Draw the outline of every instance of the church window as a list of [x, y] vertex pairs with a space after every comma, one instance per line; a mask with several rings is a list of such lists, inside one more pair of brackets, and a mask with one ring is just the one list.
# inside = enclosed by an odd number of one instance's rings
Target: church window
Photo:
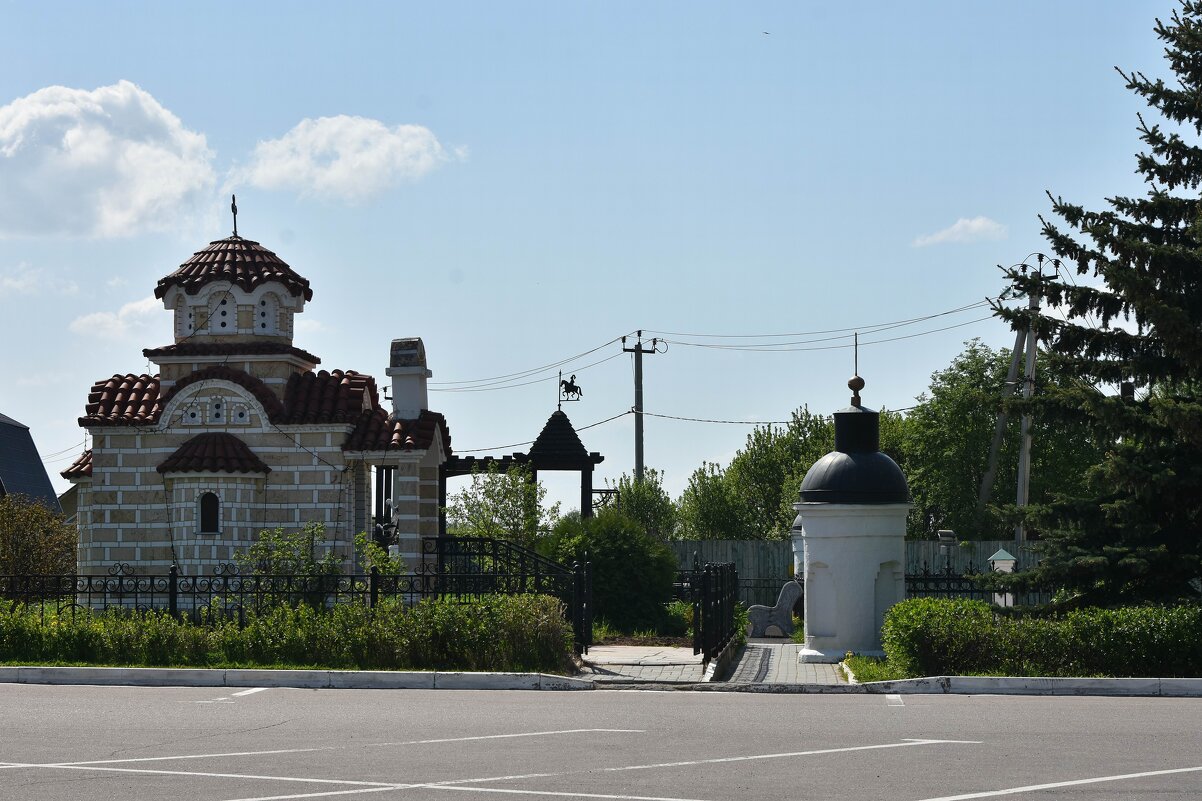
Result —
[[200, 524], [199, 533], [206, 534], [220, 534], [220, 501], [217, 495], [211, 492], [206, 492], [200, 496], [198, 504], [199, 508], [199, 518]]

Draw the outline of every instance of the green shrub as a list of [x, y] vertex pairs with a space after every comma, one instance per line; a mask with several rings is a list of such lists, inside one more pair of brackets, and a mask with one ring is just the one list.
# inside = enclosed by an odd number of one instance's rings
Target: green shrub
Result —
[[409, 607], [388, 602], [372, 610], [350, 603], [326, 611], [308, 605], [276, 606], [248, 617], [243, 628], [231, 621], [216, 620], [207, 625], [195, 625], [161, 612], [103, 611], [76, 610], [74, 616], [0, 601], [0, 662], [73, 663], [215, 667], [230, 666], [275, 666], [341, 669], [389, 669], [572, 672], [572, 627], [564, 618], [559, 600], [548, 596], [521, 595], [513, 596], [485, 596], [465, 604], [431, 599]]
[[1076, 610], [1057, 616], [1034, 614], [998, 614], [986, 603], [978, 601], [919, 598], [898, 603], [886, 615], [881, 638], [890, 668], [905, 676], [983, 674], [1030, 676], [1202, 676], [1202, 606], [1095, 608]]
[[585, 519], [576, 514], [561, 518], [540, 548], [552, 558], [567, 564], [590, 562], [595, 617], [602, 617], [625, 634], [640, 629], [659, 629], [665, 618], [665, 606], [671, 597], [677, 566], [676, 557], [667, 546], [651, 537], [642, 526], [615, 509], [603, 509], [594, 517]]

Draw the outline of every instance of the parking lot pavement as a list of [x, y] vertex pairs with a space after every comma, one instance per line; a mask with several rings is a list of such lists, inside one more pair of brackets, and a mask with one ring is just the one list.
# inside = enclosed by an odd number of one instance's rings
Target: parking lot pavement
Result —
[[1029, 698], [972, 696], [770, 695], [734, 693], [629, 692], [547, 693], [492, 691], [333, 690], [0, 685], [0, 798], [24, 801], [160, 801], [164, 798], [233, 801], [333, 798], [423, 799], [462, 796], [533, 801], [550, 798], [692, 801], [826, 799], [881, 801], [959, 801], [971, 798], [1119, 798], [1198, 799], [1202, 791], [1202, 699]]

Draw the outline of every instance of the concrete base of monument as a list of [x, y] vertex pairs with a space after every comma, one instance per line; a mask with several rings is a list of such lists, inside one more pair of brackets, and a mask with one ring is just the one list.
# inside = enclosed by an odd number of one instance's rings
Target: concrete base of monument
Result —
[[[848, 649], [831, 649], [821, 650], [809, 648], [803, 648], [799, 650], [798, 658], [801, 663], [817, 663], [836, 664], [842, 662], [848, 653]], [[884, 658], [884, 652], [880, 650], [854, 650], [855, 655], [879, 658]]]

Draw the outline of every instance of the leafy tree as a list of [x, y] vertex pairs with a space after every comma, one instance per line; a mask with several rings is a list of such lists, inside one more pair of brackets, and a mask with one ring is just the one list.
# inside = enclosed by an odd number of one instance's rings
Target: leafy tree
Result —
[[21, 495], [7, 494], [0, 497], [0, 574], [37, 574], [62, 575], [74, 573], [76, 565], [77, 529], [64, 522], [64, 518], [41, 503]]
[[316, 522], [306, 523], [301, 530], [289, 531], [282, 527], [260, 531], [256, 540], [249, 548], [235, 554], [235, 561], [244, 573], [258, 575], [285, 575], [306, 576], [337, 575], [342, 571], [343, 557], [324, 544], [326, 539], [324, 524]]
[[623, 513], [643, 526], [650, 535], [662, 540], [670, 539], [675, 532], [677, 519], [677, 507], [664, 489], [662, 483], [663, 477], [661, 472], [653, 468], [647, 468], [641, 481], [636, 480], [626, 474], [621, 475], [616, 483], [619, 507]]
[[[1202, 563], [1202, 401], [1197, 390], [1202, 377], [1202, 140], [1202, 3], [1184, 0], [1167, 23], [1157, 20], [1155, 27], [1174, 77], [1168, 81], [1119, 70], [1128, 89], [1143, 99], [1164, 123], [1139, 118], [1137, 129], [1146, 149], [1136, 156], [1137, 169], [1148, 185], [1146, 196], [1109, 198], [1103, 211], [1092, 211], [1050, 195], [1057, 220], [1044, 220], [1043, 232], [1064, 268], [1048, 274], [1010, 269], [1007, 277], [1015, 291], [1037, 297], [1042, 310], [1034, 320], [1055, 368], [1088, 381], [1050, 388], [1030, 404], [1034, 414], [1081, 426], [1106, 447], [1104, 461], [1088, 473], [1086, 489], [1031, 509], [1028, 522], [1042, 530], [1042, 561], [1028, 580], [1055, 584], [1077, 594], [1078, 602], [1197, 597]], [[998, 311], [1018, 329], [1028, 321], [1025, 309]], [[1115, 390], [1122, 381], [1144, 388], [1130, 401]], [[1077, 283], [1071, 270], [1091, 279]]]
[[592, 575], [593, 599], [597, 616], [621, 631], [628, 633], [658, 628], [666, 615], [665, 604], [670, 600], [678, 562], [667, 546], [647, 533], [642, 525], [617, 509], [601, 509], [594, 518], [583, 519], [578, 513], [571, 513], [557, 522], [548, 540], [540, 545], [540, 550], [562, 563], [589, 562]]
[[[932, 374], [930, 386], [907, 416], [899, 461], [905, 470], [916, 508], [910, 519], [910, 536], [929, 537], [938, 529], [953, 529], [961, 539], [1004, 539], [1011, 536], [1010, 521], [1002, 510], [1014, 499], [1020, 432], [1016, 419], [1007, 424], [998, 461], [999, 467], [990, 490], [990, 505], [982, 509], [978, 503], [980, 486], [988, 468], [988, 458], [1011, 357], [1009, 350], [995, 350], [973, 339], [949, 366]], [[1079, 425], [1041, 416], [1034, 419], [1030, 497], [1035, 504], [1051, 499], [1054, 495], [1080, 491], [1086, 470], [1101, 459], [1100, 452], [1089, 432]], [[1045, 369], [1038, 374], [1036, 392], [1044, 393], [1050, 385], [1058, 386], [1078, 380]], [[888, 439], [882, 419], [882, 442]]]
[[514, 465], [502, 472], [495, 463], [490, 463], [486, 471], [474, 471], [471, 476], [471, 485], [449, 496], [446, 509], [448, 532], [458, 536], [472, 536], [505, 539], [526, 547], [533, 547], [541, 534], [552, 526], [559, 515], [559, 503], [543, 509], [546, 490], [542, 485], [533, 480], [530, 470], [522, 465]]
[[749, 531], [743, 511], [725, 478], [724, 470], [716, 463], [707, 462], [693, 472], [678, 502], [679, 524], [675, 533], [682, 539], [750, 539]]

